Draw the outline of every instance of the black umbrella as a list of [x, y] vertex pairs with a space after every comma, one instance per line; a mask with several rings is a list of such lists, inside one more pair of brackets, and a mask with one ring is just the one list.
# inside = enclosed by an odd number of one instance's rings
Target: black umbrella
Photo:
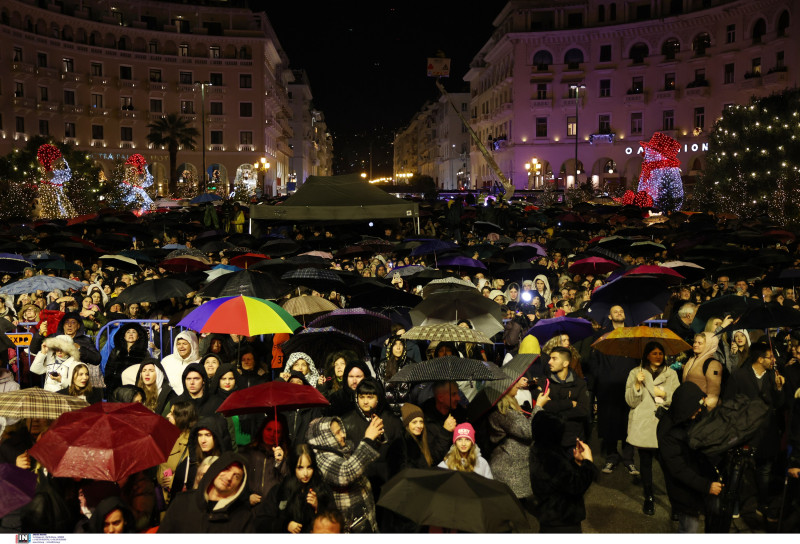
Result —
[[497, 480], [491, 480], [472, 472], [455, 471], [440, 469], [423, 469], [409, 468], [400, 472], [383, 486], [378, 505], [398, 513], [417, 524], [448, 528], [473, 533], [530, 532], [530, 526], [523, 507], [508, 485]]
[[701, 304], [698, 308], [695, 317], [703, 323], [713, 317], [723, 318], [729, 315], [735, 319], [744, 314], [748, 307], [759, 302], [748, 297], [729, 294], [714, 298]]
[[204, 253], [217, 253], [224, 250], [233, 248], [233, 245], [227, 242], [220, 240], [211, 240], [201, 245], [200, 248]]
[[785, 269], [778, 272], [769, 274], [763, 279], [762, 284], [772, 286], [792, 287], [800, 284], [800, 269], [792, 268], [788, 269]]
[[314, 268], [300, 268], [302, 269], [292, 270], [283, 274], [281, 279], [295, 286], [304, 286], [321, 292], [325, 292], [342, 289], [345, 284], [333, 271]]
[[750, 264], [743, 263], [741, 264], [736, 264], [721, 266], [716, 271], [717, 276], [727, 275], [734, 281], [743, 280], [760, 277], [764, 274], [765, 269], [762, 267]]
[[552, 284], [552, 276], [547, 268], [543, 266], [526, 262], [518, 262], [512, 264], [502, 271], [500, 271], [495, 275], [504, 279], [508, 282], [516, 282], [521, 285], [524, 280], [533, 280], [537, 275], [542, 274], [550, 276], [548, 281]]
[[171, 278], [161, 278], [159, 279], [147, 280], [124, 289], [120, 295], [113, 300], [122, 304], [138, 303], [143, 302], [156, 302], [173, 298], [183, 298], [194, 289], [182, 281]]
[[277, 299], [291, 292], [292, 288], [289, 284], [274, 277], [267, 273], [247, 269], [222, 275], [212, 281], [200, 291], [198, 295], [211, 298], [242, 295], [266, 299]]
[[452, 356], [445, 356], [427, 360], [423, 362], [406, 365], [388, 381], [395, 383], [408, 383], [442, 381], [462, 381], [475, 380], [482, 381], [501, 380], [507, 377], [496, 365], [479, 360]]
[[726, 332], [738, 329], [757, 329], [780, 328], [794, 328], [800, 326], [800, 312], [788, 306], [782, 306], [774, 302], [768, 303], [760, 302], [756, 301], [755, 304], [750, 304], [738, 320], [724, 328], [716, 334], [722, 334]]
[[296, 268], [309, 268], [330, 269], [330, 260], [325, 258], [313, 255], [300, 255], [296, 256], [285, 258], [285, 262]]
[[663, 312], [670, 294], [663, 281], [657, 278], [629, 276], [619, 278], [598, 288], [592, 295], [588, 308], [589, 315], [598, 322], [602, 322], [612, 306], [619, 305], [625, 310], [626, 322], [636, 325]]
[[534, 354], [517, 354], [499, 370], [504, 374], [502, 379], [488, 382], [484, 386], [471, 401], [468, 408], [468, 413], [470, 421], [475, 421], [499, 402], [499, 401], [528, 370], [540, 355]]
[[353, 306], [374, 309], [385, 306], [416, 307], [423, 299], [418, 296], [396, 288], [387, 286], [383, 287], [379, 287], [372, 285], [370, 288], [351, 295], [350, 301]]
[[300, 246], [292, 240], [286, 239], [273, 239], [266, 242], [258, 248], [260, 252], [273, 257], [284, 256], [293, 254], [300, 250]]
[[392, 320], [378, 313], [357, 307], [337, 310], [331, 312], [312, 321], [308, 326], [314, 328], [331, 327], [355, 335], [363, 341], [368, 343], [374, 340], [388, 335], [391, 331]]
[[293, 335], [281, 346], [284, 353], [304, 352], [310, 356], [321, 374], [324, 369], [327, 356], [332, 352], [344, 350], [353, 350], [361, 357], [367, 356], [367, 348], [365, 343], [354, 335], [339, 330], [333, 327], [324, 327], [322, 328], [307, 328], [298, 333]]

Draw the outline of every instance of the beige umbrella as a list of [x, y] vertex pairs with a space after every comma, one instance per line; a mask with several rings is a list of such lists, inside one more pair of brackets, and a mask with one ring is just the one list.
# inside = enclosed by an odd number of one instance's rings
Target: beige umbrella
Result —
[[401, 338], [408, 340], [424, 340], [441, 342], [445, 341], [456, 342], [491, 343], [491, 339], [481, 331], [446, 323], [441, 324], [416, 326], [408, 330]]
[[0, 416], [17, 419], [29, 418], [56, 419], [63, 413], [80, 409], [89, 406], [86, 401], [77, 397], [55, 393], [35, 387], [15, 391], [0, 393]]
[[339, 309], [339, 307], [329, 300], [322, 297], [305, 295], [291, 298], [282, 304], [283, 308], [291, 315], [305, 324], [306, 320], [310, 321], [322, 314]]

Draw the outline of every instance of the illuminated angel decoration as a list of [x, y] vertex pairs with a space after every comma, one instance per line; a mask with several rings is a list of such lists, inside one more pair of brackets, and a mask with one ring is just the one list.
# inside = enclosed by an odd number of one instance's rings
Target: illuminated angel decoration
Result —
[[67, 219], [77, 216], [74, 207], [64, 191], [64, 183], [69, 182], [72, 175], [70, 167], [58, 148], [50, 144], [44, 144], [37, 150], [37, 159], [43, 171], [43, 178], [39, 180], [38, 188], [39, 192], [40, 217], [50, 219]]
[[146, 159], [140, 154], [134, 154], [129, 157], [125, 164], [125, 168], [123, 180], [123, 184], [130, 188], [125, 200], [126, 204], [133, 205], [136, 210], [141, 214], [151, 211], [154, 205], [153, 201], [147, 193], [145, 189], [153, 184], [153, 175], [148, 171]]
[[249, 164], [246, 164], [239, 167], [234, 182], [235, 190], [243, 190], [249, 198], [255, 195], [258, 178], [257, 174]]

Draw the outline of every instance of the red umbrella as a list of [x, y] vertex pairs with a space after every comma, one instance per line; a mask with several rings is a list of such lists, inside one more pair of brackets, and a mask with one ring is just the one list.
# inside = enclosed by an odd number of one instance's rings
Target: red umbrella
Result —
[[655, 277], [660, 279], [671, 285], [677, 285], [687, 278], [671, 268], [654, 265], [642, 265], [631, 269], [623, 273], [623, 276], [644, 276]]
[[588, 274], [602, 274], [610, 272], [620, 267], [619, 263], [600, 257], [590, 257], [578, 260], [571, 264], [568, 268], [570, 272], [583, 275]]
[[152, 412], [139, 403], [97, 403], [86, 408], [62, 414], [30, 450], [30, 455], [43, 464], [54, 476], [61, 477], [84, 478], [118, 482], [130, 475], [165, 461], [180, 433], [179, 429], [160, 416]]
[[295, 409], [316, 406], [325, 406], [331, 403], [316, 389], [309, 385], [301, 385], [293, 383], [275, 381], [253, 386], [231, 393], [216, 411], [228, 417], [236, 415], [265, 412], [269, 408], [273, 408], [277, 414], [278, 408], [285, 409]]
[[161, 261], [158, 266], [168, 271], [175, 273], [179, 273], [193, 271], [202, 271], [209, 270], [211, 267], [207, 264], [195, 259], [182, 257], [184, 258], [174, 258]]
[[254, 253], [247, 253], [245, 254], [236, 256], [230, 259], [230, 264], [243, 268], [247, 269], [251, 265], [255, 263], [267, 259], [271, 258], [264, 254]]

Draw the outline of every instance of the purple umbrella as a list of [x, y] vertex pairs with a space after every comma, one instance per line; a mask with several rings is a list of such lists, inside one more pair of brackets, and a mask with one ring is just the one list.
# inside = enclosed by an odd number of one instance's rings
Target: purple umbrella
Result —
[[488, 269], [486, 267], [481, 261], [463, 256], [454, 256], [443, 258], [438, 260], [438, 266], [442, 268], [457, 268], [460, 272], [465, 271], [470, 273], [484, 271]]
[[7, 253], [0, 253], [0, 272], [17, 273], [21, 272], [25, 268], [34, 266], [32, 262], [26, 259], [22, 255]]
[[387, 317], [378, 313], [361, 308], [347, 308], [333, 311], [317, 318], [310, 323], [309, 327], [314, 328], [333, 327], [340, 331], [354, 335], [366, 343], [387, 335], [391, 332], [392, 321]]
[[453, 249], [457, 249], [458, 245], [454, 243], [440, 240], [431, 240], [423, 242], [423, 244], [413, 249], [410, 256], [417, 256], [429, 254], [441, 253]]
[[22, 469], [7, 463], [0, 464], [0, 519], [11, 512], [29, 503], [33, 497], [35, 492], [37, 479], [35, 473]]
[[569, 335], [571, 345], [593, 334], [593, 328], [590, 321], [580, 318], [560, 317], [538, 320], [535, 325], [528, 330], [526, 334], [531, 334], [539, 340], [540, 344], [544, 344], [553, 337], [557, 335], [565, 334]]

